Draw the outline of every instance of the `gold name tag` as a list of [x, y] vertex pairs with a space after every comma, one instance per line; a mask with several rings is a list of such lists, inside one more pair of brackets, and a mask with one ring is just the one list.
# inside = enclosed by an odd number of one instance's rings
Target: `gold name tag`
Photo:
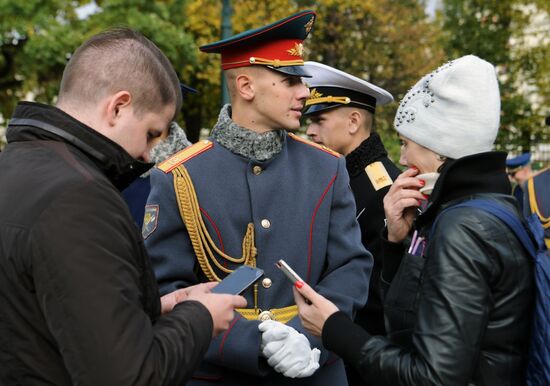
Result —
[[376, 191], [387, 186], [391, 185], [393, 182], [382, 162], [378, 161], [368, 165], [365, 169], [365, 171], [369, 178], [373, 186]]

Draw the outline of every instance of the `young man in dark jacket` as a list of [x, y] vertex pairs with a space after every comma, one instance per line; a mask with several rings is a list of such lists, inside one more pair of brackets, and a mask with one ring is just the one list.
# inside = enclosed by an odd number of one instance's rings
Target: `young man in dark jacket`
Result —
[[235, 306], [244, 307], [245, 299], [228, 295], [213, 295], [208, 284], [171, 293], [161, 299], [140, 234], [119, 191], [150, 167], [148, 153], [156, 137], [163, 133], [181, 105], [179, 82], [167, 59], [153, 43], [131, 30], [119, 29], [94, 36], [74, 53], [64, 72], [57, 107], [23, 101], [16, 109], [7, 131], [8, 144], [0, 157], [0, 316], [0, 384], [105, 385], [151, 385], [182, 384], [202, 358], [213, 336], [228, 327]]

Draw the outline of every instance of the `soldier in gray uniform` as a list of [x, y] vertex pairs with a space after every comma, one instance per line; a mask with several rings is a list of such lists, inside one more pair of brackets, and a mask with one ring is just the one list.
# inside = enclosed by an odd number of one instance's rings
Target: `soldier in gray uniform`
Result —
[[249, 31], [200, 48], [205, 52], [220, 54], [233, 104], [223, 107], [210, 138], [180, 152], [158, 166], [151, 176], [152, 189], [146, 208], [143, 233], [162, 293], [204, 281], [219, 280], [242, 264], [261, 267], [265, 272], [265, 278], [244, 293], [250, 308], [240, 310], [227, 333], [213, 340], [202, 366], [188, 385], [348, 385], [342, 361], [322, 347], [321, 341], [305, 331], [297, 315], [291, 284], [274, 265], [280, 259], [285, 259], [304, 280], [351, 316], [366, 303], [373, 258], [362, 245], [360, 230], [355, 217], [356, 210], [344, 159], [337, 153], [287, 132], [300, 128], [301, 111], [310, 92], [300, 78], [307, 75], [303, 68], [303, 42], [313, 26], [315, 15], [313, 11], [303, 11], [265, 27]]
[[[357, 313], [355, 322], [373, 335], [385, 335], [383, 305], [380, 284], [380, 274], [382, 265], [381, 232], [385, 224], [383, 199], [400, 171], [390, 160], [380, 137], [374, 130], [374, 117], [376, 106], [393, 102], [393, 97], [389, 92], [373, 84], [332, 67], [316, 62], [306, 62], [304, 68], [312, 77], [307, 80], [310, 90], [310, 97], [306, 102], [307, 108], [303, 114], [310, 120], [307, 133], [313, 141], [326, 146], [344, 155], [357, 208], [356, 216], [360, 225], [363, 245], [372, 253], [374, 260], [373, 272], [370, 280], [369, 297], [366, 306]], [[365, 381], [359, 376], [352, 366], [346, 366], [349, 385], [364, 385]]]

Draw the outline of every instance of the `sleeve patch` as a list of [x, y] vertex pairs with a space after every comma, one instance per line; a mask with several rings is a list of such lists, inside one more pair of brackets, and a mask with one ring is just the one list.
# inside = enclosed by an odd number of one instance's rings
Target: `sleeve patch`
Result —
[[142, 236], [144, 240], [151, 235], [155, 231], [157, 227], [158, 221], [159, 205], [146, 205], [145, 209], [143, 225], [142, 230]]
[[371, 182], [375, 190], [377, 191], [387, 186], [392, 185], [393, 181], [382, 162], [378, 161], [367, 165], [365, 171]]

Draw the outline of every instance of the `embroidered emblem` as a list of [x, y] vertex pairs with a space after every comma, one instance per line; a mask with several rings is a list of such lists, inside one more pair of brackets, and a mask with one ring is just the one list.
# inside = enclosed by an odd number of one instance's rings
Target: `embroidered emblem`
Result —
[[315, 99], [319, 98], [323, 96], [323, 94], [317, 91], [316, 88], [312, 88], [310, 92], [310, 96], [309, 99]]
[[178, 152], [169, 158], [158, 165], [159, 169], [166, 173], [168, 173], [184, 162], [208, 150], [213, 147], [213, 143], [208, 140], [204, 140], [198, 142], [193, 145]]
[[288, 53], [293, 56], [297, 56], [301, 58], [303, 55], [303, 44], [301, 43], [295, 43], [294, 48], [287, 50]]
[[315, 20], [315, 18], [313, 15], [310, 20], [306, 23], [304, 27], [305, 27], [306, 33], [309, 33], [311, 30]]
[[368, 165], [365, 169], [365, 171], [369, 178], [375, 190], [377, 191], [383, 188], [392, 184], [393, 182], [382, 162], [378, 161]]
[[158, 221], [159, 205], [146, 205], [145, 208], [144, 219], [142, 229], [142, 236], [144, 240], [149, 236], [156, 230]]

